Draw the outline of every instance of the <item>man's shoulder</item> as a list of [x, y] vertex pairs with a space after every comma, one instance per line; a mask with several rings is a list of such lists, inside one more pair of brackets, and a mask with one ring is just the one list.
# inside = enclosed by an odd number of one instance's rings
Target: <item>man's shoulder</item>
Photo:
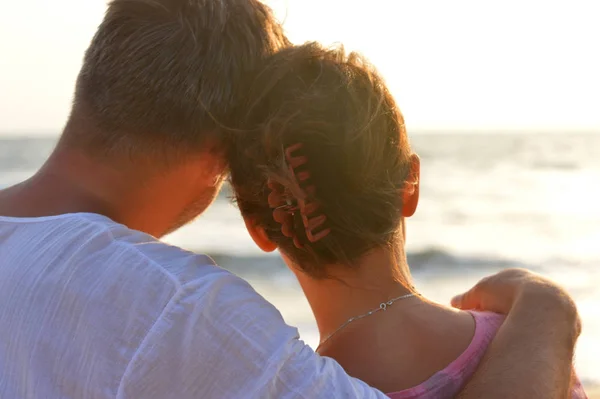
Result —
[[131, 272], [138, 273], [159, 272], [169, 277], [179, 287], [198, 284], [199, 281], [210, 280], [221, 278], [243, 282], [243, 280], [217, 265], [211, 257], [207, 255], [193, 252], [167, 243], [140, 231], [130, 229], [123, 225], [114, 222], [108, 219], [93, 219], [88, 223], [95, 223], [99, 233], [95, 238], [88, 241], [87, 245], [90, 250], [86, 252], [93, 256], [109, 256], [117, 262], [119, 258], [125, 263], [138, 266], [128, 268]]
[[89, 226], [86, 244], [78, 251], [82, 254], [77, 263], [96, 264], [104, 262], [113, 268], [118, 267], [121, 281], [138, 281], [137, 290], [165, 291], [164, 282], [170, 281], [170, 308], [165, 308], [166, 315], [173, 321], [176, 313], [183, 312], [177, 317], [182, 317], [181, 323], [194, 323], [193, 313], [201, 310], [211, 323], [231, 323], [235, 320], [258, 317], [266, 321], [281, 320], [281, 315], [277, 309], [254, 290], [248, 282], [231, 272], [218, 266], [210, 256], [192, 252], [164, 242], [142, 232], [133, 230], [104, 218], [89, 218], [85, 223], [92, 223], [96, 226]]
[[126, 297], [161, 297], [163, 306], [168, 302], [174, 305], [173, 309], [163, 309], [167, 313], [176, 311], [179, 304], [186, 308], [185, 315], [194, 308], [212, 312], [214, 322], [224, 318], [216, 315], [245, 317], [249, 314], [259, 314], [265, 317], [281, 318], [280, 313], [251, 287], [248, 282], [229, 271], [218, 266], [210, 256], [196, 253], [164, 242], [143, 232], [131, 229], [102, 215], [81, 213], [14, 222], [24, 228], [19, 239], [35, 236], [42, 231], [44, 236], [36, 239], [49, 243], [42, 249], [49, 249], [47, 256], [54, 265], [59, 261], [64, 270], [94, 270], [96, 282], [107, 290], [127, 291]]
[[101, 215], [80, 213], [55, 217], [21, 220], [17, 223], [21, 228], [21, 239], [31, 236], [39, 236], [41, 232], [47, 235], [46, 242], [51, 242], [52, 250], [72, 264], [103, 265], [119, 266], [123, 278], [138, 276], [146, 278], [153, 275], [169, 280], [178, 288], [201, 281], [209, 281], [224, 277], [231, 281], [238, 280], [240, 284], [245, 283], [228, 271], [218, 267], [209, 256], [192, 252], [166, 243], [140, 231], [134, 230]]

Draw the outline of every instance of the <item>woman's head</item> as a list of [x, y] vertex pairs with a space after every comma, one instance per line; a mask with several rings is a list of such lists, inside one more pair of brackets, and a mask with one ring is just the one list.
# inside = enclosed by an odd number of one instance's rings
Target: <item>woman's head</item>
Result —
[[384, 83], [371, 66], [356, 54], [345, 55], [343, 49], [324, 49], [315, 42], [283, 50], [269, 59], [249, 89], [246, 117], [242, 126], [252, 129], [239, 134], [230, 158], [232, 183], [238, 205], [255, 240], [264, 250], [278, 248], [306, 273], [317, 278], [327, 276], [326, 264], [351, 264], [374, 248], [394, 248], [398, 246], [403, 217], [414, 214], [418, 199], [419, 158], [412, 154], [406, 134], [402, 115]]

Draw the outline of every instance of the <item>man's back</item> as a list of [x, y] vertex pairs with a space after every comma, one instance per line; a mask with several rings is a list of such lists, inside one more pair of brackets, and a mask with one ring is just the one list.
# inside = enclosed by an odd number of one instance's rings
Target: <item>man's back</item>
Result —
[[[45, 218], [0, 218], [0, 385], [0, 398], [86, 398], [195, 397], [303, 397], [333, 392], [372, 395], [361, 391], [367, 387], [344, 376], [336, 363], [318, 357], [297, 339], [297, 330], [285, 325], [276, 309], [257, 294], [243, 280], [215, 266], [209, 258], [166, 245], [142, 233], [128, 229], [101, 216], [89, 214], [74, 214]], [[332, 381], [312, 390], [302, 386], [322, 374], [340, 375], [335, 387]]]
[[[128, 237], [131, 243], [121, 242], [113, 235], [123, 231], [116, 225], [109, 229], [100, 216], [83, 215], [52, 218], [24, 219], [5, 219], [0, 222], [0, 300], [3, 308], [0, 313], [0, 392], [2, 397], [45, 397], [52, 392], [58, 397], [84, 397], [102, 387], [108, 398], [116, 395], [128, 367], [146, 336], [178, 290], [181, 283], [161, 267], [152, 264], [151, 259], [139, 256], [145, 252], [136, 252], [137, 247], [150, 240], [142, 234]], [[160, 245], [149, 242], [149, 247]], [[185, 262], [184, 257], [180, 255], [180, 262]]]

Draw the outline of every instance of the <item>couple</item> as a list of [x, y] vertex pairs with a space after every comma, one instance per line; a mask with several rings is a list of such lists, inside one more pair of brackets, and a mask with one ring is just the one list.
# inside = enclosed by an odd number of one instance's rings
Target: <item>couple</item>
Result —
[[[419, 195], [419, 160], [409, 146], [401, 114], [381, 79], [360, 57], [310, 44], [292, 48], [268, 8], [254, 0], [113, 0], [88, 50], [77, 83], [72, 112], [57, 147], [44, 166], [30, 179], [0, 192], [0, 398], [365, 398], [391, 397], [545, 398], [584, 397], [570, 366], [580, 325], [573, 302], [557, 285], [525, 271], [509, 270], [489, 278], [455, 300], [456, 307], [480, 311], [461, 311], [438, 305], [420, 296], [413, 285], [403, 249], [406, 232], [404, 221], [416, 211]], [[322, 340], [316, 354], [298, 339], [296, 329], [286, 326], [278, 311], [241, 279], [215, 266], [209, 258], [155, 240], [194, 219], [210, 205], [228, 175], [250, 235], [263, 251], [279, 250], [298, 278], [315, 314]]]

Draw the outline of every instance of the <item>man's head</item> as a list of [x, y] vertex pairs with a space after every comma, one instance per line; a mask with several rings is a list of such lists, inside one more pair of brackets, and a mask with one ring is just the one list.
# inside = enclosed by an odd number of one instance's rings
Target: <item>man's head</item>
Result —
[[225, 164], [221, 155], [228, 142], [226, 127], [234, 125], [244, 82], [252, 77], [248, 75], [266, 57], [289, 43], [269, 9], [257, 0], [114, 0], [109, 4], [105, 17], [87, 51], [77, 82], [72, 113], [59, 145], [65, 151], [76, 150], [106, 166], [138, 171], [137, 176], [143, 178], [158, 173], [173, 179], [188, 180], [173, 195], [182, 197], [176, 206], [180, 207], [175, 224], [182, 224], [201, 213], [212, 200], [219, 187]]

